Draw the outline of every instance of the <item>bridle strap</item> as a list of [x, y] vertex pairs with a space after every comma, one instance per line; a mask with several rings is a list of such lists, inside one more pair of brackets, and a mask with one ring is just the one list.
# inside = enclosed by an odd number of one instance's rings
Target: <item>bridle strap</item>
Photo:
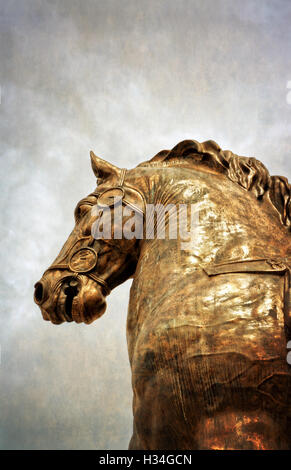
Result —
[[119, 182], [118, 186], [123, 187], [125, 177], [127, 170], [126, 168], [122, 168], [121, 170], [120, 179], [119, 177]]
[[66, 269], [72, 272], [72, 275], [78, 278], [80, 274], [86, 275], [99, 284], [103, 287], [105, 292], [106, 296], [110, 294], [111, 290], [111, 289], [106, 281], [102, 278], [94, 274], [95, 273], [85, 272], [86, 273], [76, 272], [72, 271], [67, 264], [52, 264], [44, 273], [44, 274], [49, 271], [53, 270], [57, 270]]
[[93, 273], [87, 273], [86, 275], [90, 277], [93, 280], [102, 286], [104, 289], [106, 296], [110, 294], [111, 290], [107, 282], [102, 278], [98, 276], [97, 276]]

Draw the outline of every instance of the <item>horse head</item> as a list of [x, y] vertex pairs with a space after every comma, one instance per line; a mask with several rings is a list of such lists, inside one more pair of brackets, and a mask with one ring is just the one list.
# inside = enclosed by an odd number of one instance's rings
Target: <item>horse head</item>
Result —
[[[64, 322], [91, 323], [105, 312], [106, 306], [106, 297], [111, 290], [132, 276], [135, 270], [139, 249], [139, 241], [135, 235], [134, 230], [129, 230], [126, 237], [124, 227], [131, 217], [133, 211], [136, 215], [135, 224], [142, 220], [143, 214], [143, 195], [135, 188], [124, 184], [126, 170], [117, 167], [101, 159], [91, 152], [91, 162], [93, 171], [97, 179], [97, 189], [79, 202], [75, 210], [75, 227], [54, 262], [44, 273], [42, 277], [35, 285], [34, 300], [39, 305], [44, 319], [56, 324], [60, 324]], [[117, 213], [119, 208], [126, 208], [127, 212], [123, 210], [119, 213], [119, 217], [114, 216], [114, 209]], [[100, 229], [106, 224], [106, 237]]]

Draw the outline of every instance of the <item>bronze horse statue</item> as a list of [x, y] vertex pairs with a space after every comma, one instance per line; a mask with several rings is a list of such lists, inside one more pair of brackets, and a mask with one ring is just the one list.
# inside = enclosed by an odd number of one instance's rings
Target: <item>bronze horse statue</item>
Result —
[[[92, 167], [97, 179], [97, 189], [78, 203], [75, 212], [75, 227], [55, 261], [35, 286], [35, 300], [41, 309], [43, 318], [57, 324], [64, 322], [91, 323], [105, 312], [106, 297], [112, 289], [132, 277], [127, 324], [128, 351], [132, 373], [134, 426], [129, 449], [291, 449], [291, 368], [286, 359], [291, 330], [290, 287], [291, 247], [290, 242], [291, 210], [290, 185], [285, 177], [271, 176], [263, 164], [254, 158], [242, 157], [221, 149], [214, 141], [199, 142], [186, 139], [169, 151], [161, 151], [155, 157], [131, 170], [121, 169], [91, 154]], [[149, 204], [190, 204], [197, 208], [198, 222], [186, 249], [181, 249], [181, 237], [112, 237], [95, 239], [91, 228], [101, 215], [91, 209], [107, 205], [113, 211], [115, 198], [123, 205], [139, 214], [142, 221]], [[119, 224], [128, 223], [129, 215], [123, 215]], [[120, 230], [116, 221], [113, 229]]]

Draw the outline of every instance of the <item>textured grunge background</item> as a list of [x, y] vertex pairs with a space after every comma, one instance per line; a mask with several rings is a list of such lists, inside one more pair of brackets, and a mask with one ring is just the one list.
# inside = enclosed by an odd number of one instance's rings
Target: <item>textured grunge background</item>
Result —
[[186, 138], [201, 140], [214, 139], [222, 146], [240, 154], [256, 156], [266, 164], [272, 174], [291, 176], [291, 92], [288, 98], [288, 81], [291, 91], [291, 0], [59, 0], [0, 0], [1, 172], [1, 328], [0, 405], [0, 447], [6, 449], [119, 449], [127, 447], [132, 427], [130, 373], [126, 349], [125, 324], [130, 281], [109, 296], [107, 313], [91, 326], [67, 324], [57, 327], [43, 321], [38, 308], [32, 301], [33, 285], [58, 252], [73, 226], [73, 208], [78, 200], [95, 188], [95, 179], [89, 165], [89, 149], [120, 166], [131, 167]]

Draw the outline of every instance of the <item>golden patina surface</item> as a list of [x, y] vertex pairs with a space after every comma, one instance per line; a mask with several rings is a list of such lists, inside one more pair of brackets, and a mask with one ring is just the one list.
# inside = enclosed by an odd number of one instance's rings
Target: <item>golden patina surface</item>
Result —
[[[170, 151], [159, 152], [153, 159], [127, 171], [118, 168], [91, 154], [92, 166], [98, 182], [97, 190], [79, 203], [76, 209], [76, 226], [56, 260], [36, 285], [35, 297], [45, 319], [57, 324], [64, 321], [91, 322], [103, 314], [106, 307], [105, 297], [113, 288], [132, 277], [127, 326], [128, 351], [132, 372], [134, 426], [130, 449], [291, 449], [291, 372], [287, 360], [286, 343], [291, 338], [290, 293], [291, 247], [290, 240], [291, 211], [290, 186], [286, 178], [270, 176], [264, 165], [254, 158], [240, 157], [228, 151], [222, 151], [215, 142], [183, 141]], [[145, 218], [148, 204], [182, 204], [196, 208], [196, 224], [185, 249], [181, 237], [161, 239], [93, 239], [91, 230], [97, 216], [90, 209], [97, 204], [108, 204], [115, 196], [120, 196], [124, 204]], [[123, 227], [130, 218], [125, 214], [120, 222]]]

